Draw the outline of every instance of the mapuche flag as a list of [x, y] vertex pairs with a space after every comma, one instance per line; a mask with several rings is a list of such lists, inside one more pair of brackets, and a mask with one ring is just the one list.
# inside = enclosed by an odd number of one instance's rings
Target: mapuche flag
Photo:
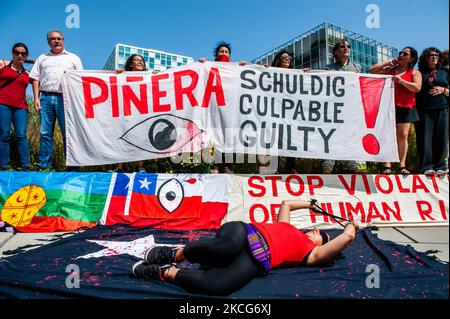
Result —
[[12, 226], [19, 232], [39, 232], [72, 231], [84, 227], [94, 227], [102, 215], [108, 193], [111, 175], [107, 173], [78, 173], [74, 172], [66, 173], [16, 172], [0, 172], [0, 221]]
[[219, 228], [228, 210], [229, 184], [222, 176], [195, 174], [130, 174], [118, 173], [112, 175], [108, 198], [100, 224], [112, 225], [121, 223], [139, 227], [152, 226], [159, 228], [180, 229]]

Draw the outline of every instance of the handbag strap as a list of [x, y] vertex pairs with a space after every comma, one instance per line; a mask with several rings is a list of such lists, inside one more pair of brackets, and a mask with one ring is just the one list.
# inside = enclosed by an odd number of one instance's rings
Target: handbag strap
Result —
[[[0, 87], [0, 89], [2, 89], [9, 85], [19, 78], [24, 72], [25, 74], [25, 70], [23, 67], [22, 69], [16, 77], [12, 79], [10, 79], [3, 83]], [[12, 63], [11, 61], [8, 65], [8, 67], [12, 67]]]

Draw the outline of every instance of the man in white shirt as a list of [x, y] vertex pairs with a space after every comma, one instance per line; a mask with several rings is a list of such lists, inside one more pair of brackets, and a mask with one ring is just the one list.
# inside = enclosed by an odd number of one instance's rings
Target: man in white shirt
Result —
[[53, 147], [53, 137], [55, 124], [57, 119], [63, 135], [64, 147], [64, 151], [66, 148], [66, 141], [63, 98], [62, 93], [62, 80], [64, 72], [70, 70], [83, 70], [80, 58], [74, 54], [69, 52], [64, 49], [64, 37], [62, 33], [56, 29], [47, 33], [47, 40], [51, 50], [39, 56], [34, 65], [30, 73], [30, 78], [35, 79], [33, 83], [34, 103], [35, 108], [40, 114], [40, 142], [39, 165], [41, 170], [51, 168]]

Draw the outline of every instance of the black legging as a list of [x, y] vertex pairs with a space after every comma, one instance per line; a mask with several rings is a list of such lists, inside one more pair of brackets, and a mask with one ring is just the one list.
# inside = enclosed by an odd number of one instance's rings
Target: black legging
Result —
[[248, 248], [247, 233], [245, 224], [241, 222], [230, 222], [221, 226], [215, 238], [211, 239], [205, 239], [193, 242], [185, 246], [184, 251], [185, 259], [191, 263], [198, 263], [212, 267], [205, 270], [194, 270], [180, 269], [175, 278], [175, 284], [190, 292], [195, 293], [214, 295], [227, 295], [239, 289], [252, 280], [259, 272], [258, 266], [251, 256]]

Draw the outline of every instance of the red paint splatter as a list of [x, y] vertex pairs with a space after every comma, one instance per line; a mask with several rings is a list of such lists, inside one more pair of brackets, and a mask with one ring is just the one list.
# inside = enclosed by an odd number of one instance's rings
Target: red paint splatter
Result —
[[45, 280], [51, 280], [52, 279], [57, 278], [57, 276], [48, 276], [43, 279]]
[[190, 184], [194, 184], [198, 181], [196, 180], [198, 179], [192, 178], [185, 181], [186, 182]]

